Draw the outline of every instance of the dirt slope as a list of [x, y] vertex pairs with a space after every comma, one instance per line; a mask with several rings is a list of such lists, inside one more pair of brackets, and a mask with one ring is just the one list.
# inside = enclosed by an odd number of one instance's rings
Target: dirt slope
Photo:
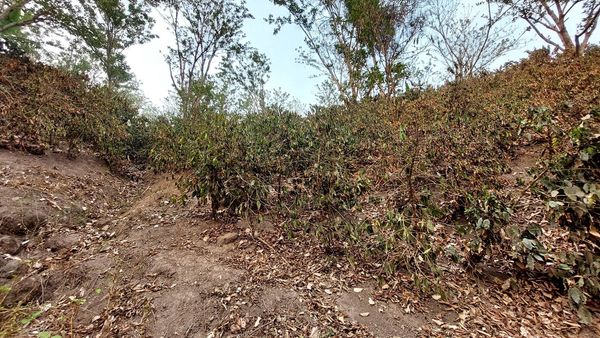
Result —
[[[171, 176], [148, 177], [145, 182], [130, 182], [111, 175], [102, 163], [87, 154], [73, 161], [58, 153], [40, 157], [0, 150], [0, 230], [3, 237], [0, 285], [11, 285], [12, 291], [3, 293], [5, 307], [0, 311], [10, 319], [14, 332], [4, 331], [7, 335], [24, 337], [50, 333], [68, 337], [276, 337], [369, 336], [386, 337], [447, 336], [575, 336], [580, 330], [573, 313], [569, 312], [566, 298], [555, 294], [547, 284], [505, 278], [481, 278], [459, 275], [446, 283], [452, 293], [443, 298], [420, 295], [411, 288], [411, 277], [399, 275], [397, 280], [380, 283], [366, 271], [358, 269], [342, 257], [331, 257], [309, 236], [287, 237], [282, 223], [268, 220], [255, 225], [223, 215], [219, 222], [210, 220], [208, 210], [193, 203], [183, 206], [177, 202], [180, 193]], [[508, 281], [509, 292], [501, 292]], [[18, 307], [18, 301], [29, 301]]]

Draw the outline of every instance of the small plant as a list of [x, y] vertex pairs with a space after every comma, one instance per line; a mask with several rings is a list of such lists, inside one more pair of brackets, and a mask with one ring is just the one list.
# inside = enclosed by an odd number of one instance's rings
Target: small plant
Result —
[[437, 259], [440, 250], [433, 246], [434, 225], [430, 220], [420, 220], [416, 222], [398, 212], [389, 212], [385, 218], [365, 221], [346, 220], [339, 218], [318, 225], [315, 230], [316, 234], [321, 240], [327, 253], [337, 255], [344, 254], [355, 262], [357, 258], [362, 261], [375, 264], [379, 266], [383, 275], [392, 276], [401, 271], [409, 273], [424, 286], [424, 291], [430, 287], [440, 271], [437, 266]]
[[540, 228], [529, 228], [522, 235], [521, 251], [525, 257], [525, 267], [530, 271], [547, 274], [559, 280], [563, 287], [568, 290], [573, 305], [577, 308], [582, 322], [589, 323], [591, 316], [585, 306], [588, 296], [595, 297], [600, 295], [600, 256], [597, 249], [600, 242], [600, 233], [598, 227], [600, 216], [600, 177], [599, 173], [600, 163], [600, 110], [595, 110], [581, 119], [578, 125], [569, 132], [570, 145], [565, 152], [557, 155], [551, 160], [547, 171], [541, 180], [541, 196], [546, 200], [548, 215], [561, 226], [570, 230], [571, 235], [570, 239], [579, 247], [578, 252], [570, 251], [549, 251], [538, 241], [542, 234]]
[[469, 196], [467, 200], [470, 205], [464, 212], [472, 226], [471, 231], [472, 238], [469, 242], [468, 246], [469, 256], [466, 261], [468, 268], [474, 268], [476, 264], [480, 262], [489, 251], [492, 246], [499, 243], [502, 239], [501, 232], [504, 226], [508, 221], [512, 211], [496, 194], [488, 190], [484, 190], [480, 196]]

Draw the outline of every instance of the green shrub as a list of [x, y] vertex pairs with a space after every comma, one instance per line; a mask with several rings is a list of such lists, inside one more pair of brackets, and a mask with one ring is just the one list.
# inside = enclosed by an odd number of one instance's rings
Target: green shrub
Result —
[[[599, 222], [600, 212], [600, 110], [596, 109], [583, 117], [578, 125], [568, 132], [570, 143], [563, 146], [564, 150], [552, 158], [548, 164], [548, 169], [542, 173], [539, 194], [547, 203], [548, 216], [561, 226], [570, 230], [570, 244], [567, 251], [559, 247], [549, 248], [541, 243], [542, 230], [537, 227], [530, 227], [522, 234], [518, 249], [522, 256], [517, 258], [522, 266], [535, 273], [545, 274], [560, 281], [564, 288], [569, 290], [569, 295], [583, 322], [589, 323], [591, 316], [585, 306], [587, 297], [598, 297], [600, 293], [600, 251], [598, 250], [600, 242]], [[572, 246], [577, 246], [576, 251]]]

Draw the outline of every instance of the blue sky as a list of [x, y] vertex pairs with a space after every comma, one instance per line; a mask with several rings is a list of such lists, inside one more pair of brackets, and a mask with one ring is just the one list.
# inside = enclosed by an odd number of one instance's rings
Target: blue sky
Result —
[[[303, 36], [300, 30], [293, 26], [285, 26], [278, 35], [273, 35], [273, 27], [263, 20], [271, 14], [278, 15], [286, 14], [284, 10], [275, 6], [268, 0], [249, 0], [247, 5], [255, 19], [246, 21], [245, 28], [246, 40], [271, 59], [271, 72], [270, 79], [267, 85], [268, 89], [282, 89], [305, 104], [315, 103], [316, 85], [323, 81], [322, 77], [315, 78], [315, 70], [297, 62], [298, 54], [297, 49], [304, 45]], [[153, 31], [160, 37], [142, 45], [134, 46], [126, 51], [127, 60], [140, 84], [140, 88], [148, 99], [155, 105], [160, 107], [169, 93], [171, 86], [168, 67], [165, 61], [164, 55], [172, 39], [165, 24], [159, 16], [155, 15], [157, 22]], [[525, 37], [527, 42], [522, 49], [510, 53], [495, 65], [499, 66], [508, 61], [517, 60], [526, 56], [526, 51], [545, 46], [533, 33], [528, 33]], [[524, 26], [520, 22], [514, 23], [508, 21], [511, 25], [515, 25], [515, 29], [523, 30]], [[591, 42], [599, 43], [597, 30]], [[465, 3], [473, 3], [479, 0], [466, 0]], [[573, 18], [571, 25], [574, 26], [577, 18]]]
[[[292, 26], [285, 26], [278, 35], [273, 35], [273, 27], [263, 20], [270, 14], [285, 14], [285, 12], [278, 8], [267, 0], [250, 0], [247, 6], [255, 19], [246, 21], [245, 28], [246, 39], [256, 48], [270, 58], [271, 66], [271, 73], [267, 88], [272, 89], [282, 89], [305, 103], [314, 103], [316, 86], [321, 80], [314, 78], [315, 71], [296, 62], [298, 54], [297, 49], [304, 44], [302, 32]], [[126, 51], [127, 60], [141, 86], [142, 90], [149, 100], [157, 106], [161, 106], [171, 87], [168, 67], [165, 61], [164, 55], [171, 40], [167, 27], [160, 17], [156, 16], [157, 22], [153, 31], [160, 37], [142, 45], [134, 46]]]

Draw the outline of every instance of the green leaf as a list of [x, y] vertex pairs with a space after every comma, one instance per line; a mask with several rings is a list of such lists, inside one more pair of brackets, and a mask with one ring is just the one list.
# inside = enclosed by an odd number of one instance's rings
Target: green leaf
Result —
[[489, 229], [490, 227], [490, 221], [487, 219], [486, 218], [483, 222], [483, 228], [485, 229]]
[[518, 226], [512, 225], [514, 226], [508, 226], [506, 229], [506, 233], [510, 238], [517, 241], [520, 236], [521, 235], [520, 230]]
[[585, 305], [581, 305], [583, 306], [580, 306], [577, 312], [578, 315], [580, 320], [580, 323], [587, 325], [589, 325], [592, 321], [592, 315]]
[[568, 294], [570, 299], [578, 306], [584, 304], [586, 299], [584, 294], [583, 294], [579, 288], [573, 287], [568, 290]]
[[62, 336], [58, 335], [52, 335], [52, 333], [48, 331], [41, 331], [43, 332], [39, 332], [37, 335], [38, 338], [62, 338]]
[[528, 255], [527, 258], [527, 263], [526, 265], [527, 269], [532, 270], [536, 269], [535, 268], [535, 260], [533, 256], [532, 255]]
[[532, 235], [536, 237], [538, 237], [542, 235], [542, 231], [540, 227], [536, 225], [532, 225], [527, 228], [527, 232], [528, 232]]
[[532, 250], [537, 247], [537, 241], [531, 239], [526, 238], [522, 239], [522, 242], [528, 250]]
[[577, 186], [570, 186], [572, 187], [567, 187], [563, 188], [564, 191], [566, 196], [573, 201], [577, 201], [577, 197], [581, 197], [581, 198], [585, 196], [585, 193]]
[[553, 208], [557, 208], [561, 206], [565, 206], [563, 205], [565, 204], [559, 201], [549, 201], [548, 203], [549, 207], [555, 209]]
[[559, 263], [558, 268], [565, 271], [571, 271], [571, 267], [569, 265], [562, 263], [564, 264], [560, 264]]
[[25, 318], [20, 321], [21, 324], [26, 325], [30, 324], [31, 322], [37, 318], [42, 315], [43, 311], [37, 311], [33, 313], [27, 318]]

